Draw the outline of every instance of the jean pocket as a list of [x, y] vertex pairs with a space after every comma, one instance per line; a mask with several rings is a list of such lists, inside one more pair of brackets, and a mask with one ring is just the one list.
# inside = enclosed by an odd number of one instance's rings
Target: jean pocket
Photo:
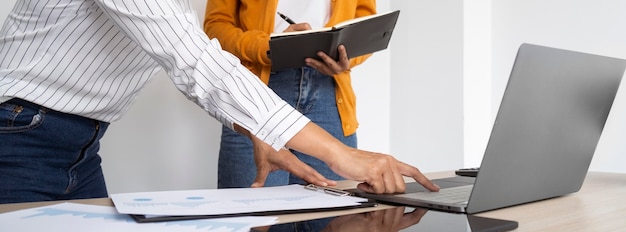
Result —
[[44, 119], [45, 113], [45, 108], [28, 105], [24, 104], [16, 103], [11, 100], [0, 104], [0, 133], [11, 133], [22, 132], [30, 130], [35, 128], [42, 124]]

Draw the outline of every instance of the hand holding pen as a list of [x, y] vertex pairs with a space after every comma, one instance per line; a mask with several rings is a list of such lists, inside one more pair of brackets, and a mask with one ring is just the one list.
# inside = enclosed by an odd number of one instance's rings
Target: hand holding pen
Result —
[[297, 31], [301, 31], [308, 30], [312, 29], [310, 25], [307, 23], [297, 23], [287, 16], [279, 12], [276, 13], [284, 20], [288, 23], [290, 24], [283, 32]]

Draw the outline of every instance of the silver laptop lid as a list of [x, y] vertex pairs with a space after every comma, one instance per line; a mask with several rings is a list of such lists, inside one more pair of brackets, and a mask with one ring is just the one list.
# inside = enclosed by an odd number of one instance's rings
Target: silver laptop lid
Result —
[[467, 209], [467, 213], [473, 213], [555, 197], [578, 191], [583, 182], [626, 67], [626, 60], [527, 44], [522, 44], [519, 50], [500, 106]]

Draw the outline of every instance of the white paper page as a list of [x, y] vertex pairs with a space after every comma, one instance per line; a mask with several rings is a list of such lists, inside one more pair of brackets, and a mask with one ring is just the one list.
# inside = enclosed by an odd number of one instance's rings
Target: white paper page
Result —
[[252, 227], [276, 224], [277, 217], [235, 217], [215, 219], [188, 220], [150, 223], [138, 223], [129, 216], [117, 213], [114, 207], [67, 203], [53, 205], [16, 211], [0, 214], [0, 231], [11, 231], [30, 232], [35, 231], [58, 232], [84, 231], [95, 232], [119, 232], [123, 231], [144, 232], [174, 231], [179, 232], [196, 232], [200, 231], [231, 232], [248, 232]]
[[165, 215], [169, 216], [182, 215], [213, 215], [271, 211], [284, 210], [308, 209], [351, 206], [357, 205], [368, 200], [364, 198], [348, 196], [336, 196], [324, 192], [307, 189], [300, 185], [283, 186], [256, 188], [241, 188], [173, 191], [147, 192], [112, 194], [111, 197], [119, 213], [126, 214], [151, 215]]
[[327, 27], [323, 28], [314, 29], [299, 31], [281, 32], [279, 32], [270, 34], [271, 39], [272, 38], [279, 37], [296, 35], [303, 34], [307, 34], [319, 32], [330, 31], [334, 29], [333, 27]]
[[333, 28], [340, 28], [349, 25], [353, 24], [366, 20], [373, 18], [378, 17], [392, 13], [396, 12], [394, 11], [389, 11], [387, 12], [370, 15], [360, 17], [347, 20], [339, 23], [334, 26]]

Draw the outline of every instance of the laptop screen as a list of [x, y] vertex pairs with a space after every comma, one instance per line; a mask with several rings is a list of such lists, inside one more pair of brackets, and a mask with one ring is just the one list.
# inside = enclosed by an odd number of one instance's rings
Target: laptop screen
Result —
[[495, 120], [491, 134], [468, 206], [468, 212], [477, 212], [550, 198], [578, 191], [582, 185], [624, 73], [626, 60], [530, 44], [522, 44], [519, 50]]

